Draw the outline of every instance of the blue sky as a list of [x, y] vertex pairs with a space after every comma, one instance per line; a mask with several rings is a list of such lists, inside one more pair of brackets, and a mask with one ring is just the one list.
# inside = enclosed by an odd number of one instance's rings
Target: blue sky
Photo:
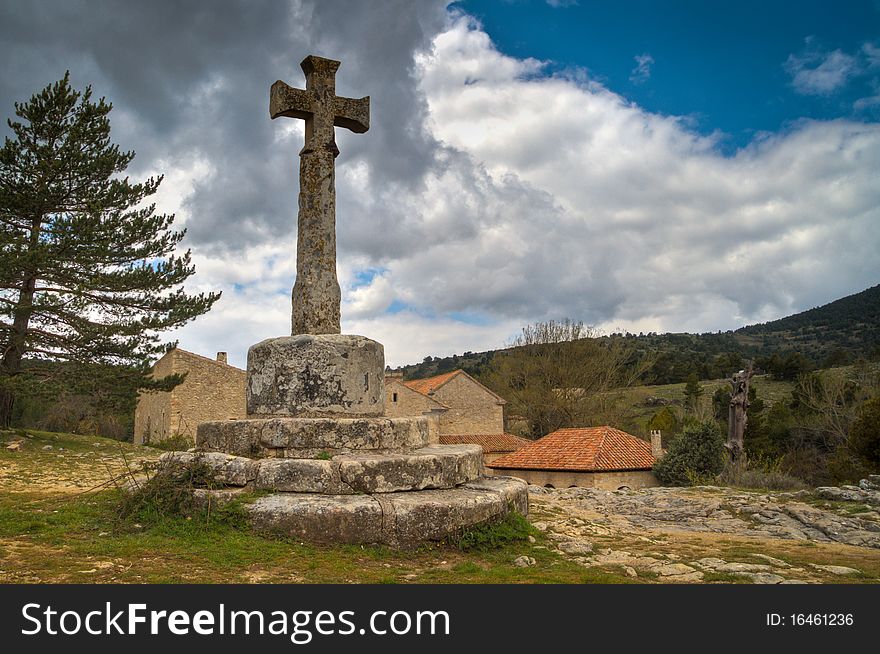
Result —
[[[829, 119], [843, 117], [875, 121], [880, 119], [880, 104], [854, 110], [856, 100], [879, 93], [872, 85], [879, 72], [867, 70], [861, 49], [866, 42], [880, 47], [880, 3], [870, 0], [807, 0], [796, 2], [741, 0], [735, 2], [634, 0], [625, 2], [581, 2], [554, 6], [542, 0], [465, 0], [454, 5], [477, 17], [500, 51], [520, 58], [531, 57], [554, 62], [552, 67], [586, 67], [591, 76], [649, 111], [693, 118], [695, 128], [704, 134], [719, 130], [725, 134], [724, 150], [746, 146], [758, 132], [776, 132], [802, 118]], [[805, 59], [804, 67], [819, 66], [823, 56], [838, 50], [846, 57], [852, 57], [854, 69], [845, 82], [831, 92], [806, 93], [797, 91], [787, 62], [792, 55]], [[635, 57], [650, 56], [639, 76]]]

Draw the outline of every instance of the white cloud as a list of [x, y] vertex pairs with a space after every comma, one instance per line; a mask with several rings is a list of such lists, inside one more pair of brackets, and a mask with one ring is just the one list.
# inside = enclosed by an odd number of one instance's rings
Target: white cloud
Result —
[[635, 84], [641, 84], [645, 82], [650, 78], [651, 72], [651, 68], [654, 63], [654, 59], [648, 52], [640, 55], [636, 55], [634, 58], [636, 65], [631, 72], [629, 79]]
[[[694, 133], [683, 118], [651, 114], [576, 70], [547, 77], [542, 62], [504, 56], [472, 19], [457, 13], [433, 41], [433, 48], [417, 57], [412, 79], [426, 102], [425, 144], [434, 150], [419, 182], [401, 186], [381, 175], [381, 158], [339, 158], [340, 283], [343, 289], [343, 330], [381, 340], [391, 365], [419, 361], [425, 356], [500, 347], [528, 321], [568, 316], [609, 329], [697, 331], [733, 328], [817, 305], [877, 283], [880, 238], [880, 125], [844, 121], [803, 121], [783, 133], [764, 135], [732, 156], [720, 155], [714, 138]], [[224, 289], [224, 297], [211, 313], [181, 331], [182, 346], [200, 351], [229, 350], [231, 360], [242, 363], [247, 346], [261, 339], [287, 333], [295, 261], [291, 239], [238, 248], [238, 255], [201, 251], [197, 259], [199, 285]], [[358, 273], [378, 269], [365, 284]]]
[[784, 67], [792, 78], [792, 84], [796, 91], [803, 94], [816, 95], [829, 95], [845, 85], [853, 75], [857, 73], [858, 67], [856, 58], [843, 52], [839, 49], [829, 52], [817, 50], [808, 38], [808, 48], [805, 52], [798, 55], [793, 54], [788, 57]]

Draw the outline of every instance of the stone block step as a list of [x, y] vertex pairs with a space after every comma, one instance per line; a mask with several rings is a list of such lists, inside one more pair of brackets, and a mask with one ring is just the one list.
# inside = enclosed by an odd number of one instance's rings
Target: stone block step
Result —
[[[500, 519], [513, 509], [526, 516], [528, 512], [527, 484], [521, 480], [509, 477], [483, 477], [453, 489], [365, 495], [329, 495], [294, 493], [275, 493], [245, 504], [245, 509], [254, 528], [260, 531], [318, 543], [383, 544], [403, 548], [415, 547], [425, 542], [443, 540], [470, 526]], [[234, 496], [245, 497], [244, 493], [236, 494], [225, 491], [201, 491], [200, 498], [223, 502]]]
[[427, 417], [394, 418], [380, 417], [376, 418], [270, 418], [203, 422], [197, 427], [196, 444], [198, 449], [250, 457], [309, 458], [324, 455], [332, 455], [358, 451], [389, 451], [415, 449], [428, 445], [429, 431]]
[[217, 483], [230, 486], [248, 486], [261, 490], [307, 493], [324, 493], [337, 495], [368, 493], [386, 493], [451, 488], [478, 478], [483, 474], [481, 448], [476, 445], [435, 445], [401, 453], [375, 453], [361, 452], [334, 456], [330, 459], [294, 459], [288, 458], [254, 459], [216, 452], [170, 452], [162, 455], [161, 460], [166, 462], [188, 464], [198, 461], [210, 467]]

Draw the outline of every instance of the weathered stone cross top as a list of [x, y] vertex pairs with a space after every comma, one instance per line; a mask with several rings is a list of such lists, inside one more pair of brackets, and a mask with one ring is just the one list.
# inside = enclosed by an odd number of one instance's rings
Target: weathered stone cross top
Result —
[[270, 115], [272, 119], [282, 116], [305, 120], [305, 143], [301, 153], [296, 279], [292, 294], [292, 334], [340, 334], [340, 306], [341, 296], [336, 271], [335, 182], [335, 158], [339, 153], [335, 140], [335, 126], [343, 127], [359, 134], [369, 130], [369, 96], [358, 99], [336, 96], [335, 91], [335, 74], [341, 62], [309, 55], [300, 64], [306, 76], [306, 90], [293, 88], [279, 80], [272, 85], [270, 93]]

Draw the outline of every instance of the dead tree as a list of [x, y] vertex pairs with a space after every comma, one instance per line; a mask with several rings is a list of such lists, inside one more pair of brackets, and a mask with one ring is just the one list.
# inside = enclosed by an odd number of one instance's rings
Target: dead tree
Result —
[[729, 415], [728, 436], [726, 445], [731, 461], [736, 462], [744, 459], [744, 434], [747, 423], [747, 411], [749, 404], [749, 382], [753, 374], [752, 364], [750, 361], [746, 370], [740, 370], [730, 381], [732, 385], [732, 392], [729, 407]]

